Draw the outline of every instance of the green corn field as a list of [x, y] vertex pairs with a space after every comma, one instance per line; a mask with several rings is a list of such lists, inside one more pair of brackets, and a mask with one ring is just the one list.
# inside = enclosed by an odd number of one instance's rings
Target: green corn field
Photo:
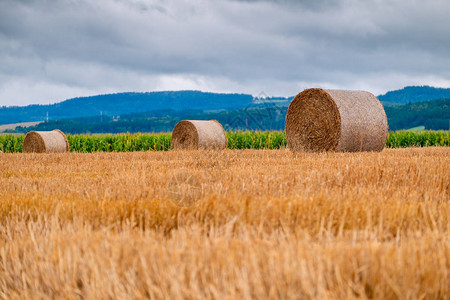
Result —
[[[71, 151], [76, 152], [88, 153], [95, 152], [122, 152], [145, 151], [166, 151], [171, 149], [171, 133], [151, 134], [141, 134], [143, 133], [131, 134], [126, 134], [80, 135], [67, 135]], [[279, 149], [286, 148], [287, 143], [285, 133], [280, 131], [228, 131], [227, 136], [229, 149]], [[420, 132], [406, 131], [399, 131], [395, 132], [390, 132], [385, 147], [392, 148], [418, 147], [437, 146], [450, 146], [450, 131], [424, 131]], [[22, 144], [24, 139], [24, 135], [18, 135], [6, 134], [0, 136], [0, 151], [7, 153], [22, 152]]]
[[165, 151], [170, 149], [171, 145], [171, 134], [143, 134], [139, 133], [135, 134], [128, 134], [119, 134], [111, 135], [113, 134], [101, 135], [68, 135], [67, 138], [70, 145], [71, 151], [86, 153], [95, 152], [122, 152], [145, 151]]
[[241, 131], [233, 132], [229, 131], [227, 134], [227, 147], [230, 149], [278, 149], [285, 148], [287, 144], [286, 139], [285, 133], [280, 131]]
[[3, 134], [5, 135], [0, 135], [0, 151], [7, 153], [23, 152], [22, 151], [22, 146], [25, 135], [21, 135]]
[[450, 146], [450, 131], [423, 131], [419, 132], [411, 131], [398, 131], [394, 132], [390, 132], [386, 143], [386, 147], [391, 148], [419, 147], [436, 146]]

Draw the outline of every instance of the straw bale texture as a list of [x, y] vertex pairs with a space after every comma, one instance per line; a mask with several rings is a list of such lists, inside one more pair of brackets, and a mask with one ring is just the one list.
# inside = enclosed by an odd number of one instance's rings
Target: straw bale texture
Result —
[[227, 140], [225, 131], [220, 123], [214, 120], [207, 121], [199, 120], [183, 120], [176, 124], [172, 133], [172, 149], [177, 150], [211, 149], [216, 150], [225, 149], [227, 145]]
[[346, 152], [367, 151], [380, 151], [384, 149], [388, 133], [387, 118], [383, 107], [379, 100], [370, 92], [362, 91], [307, 89], [297, 95], [289, 106], [286, 118], [286, 131], [288, 147], [293, 151], [305, 151], [309, 152], [332, 151]]
[[69, 144], [67, 139], [65, 135], [62, 131], [58, 130], [51, 131], [32, 131], [27, 134], [24, 140], [23, 145], [23, 153], [29, 153], [33, 152], [38, 153], [61, 153], [70, 151]]

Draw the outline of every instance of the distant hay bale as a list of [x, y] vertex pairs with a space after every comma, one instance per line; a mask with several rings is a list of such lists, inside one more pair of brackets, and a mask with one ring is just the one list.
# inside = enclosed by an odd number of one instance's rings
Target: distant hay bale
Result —
[[363, 91], [307, 89], [297, 95], [289, 105], [286, 118], [286, 131], [288, 147], [293, 151], [319, 152], [324, 151], [354, 152], [359, 151], [380, 151], [384, 149], [388, 133], [387, 117], [383, 107], [379, 100], [371, 93]]
[[58, 130], [51, 131], [34, 131], [28, 132], [23, 142], [23, 153], [59, 153], [68, 152], [70, 148], [69, 143], [65, 135], [62, 131]]
[[177, 150], [182, 150], [211, 149], [216, 150], [225, 149], [227, 145], [226, 133], [221, 124], [214, 120], [207, 121], [197, 120], [183, 120], [176, 124], [172, 133], [172, 149]]

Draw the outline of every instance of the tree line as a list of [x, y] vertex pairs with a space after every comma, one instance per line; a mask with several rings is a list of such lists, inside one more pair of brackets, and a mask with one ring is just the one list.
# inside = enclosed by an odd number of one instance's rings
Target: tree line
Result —
[[[270, 103], [268, 104], [250, 105], [243, 109], [211, 112], [200, 110], [161, 110], [142, 113], [125, 114], [119, 117], [114, 117], [105, 115], [101, 116], [83, 118], [65, 119], [41, 123], [35, 126], [26, 128], [18, 127], [13, 131], [8, 132], [24, 133], [33, 130], [48, 130], [59, 129], [66, 133], [77, 134], [86, 133], [163, 132], [170, 132], [179, 121], [186, 119], [209, 120], [214, 119], [221, 123], [226, 130], [285, 130], [285, 118], [287, 111], [287, 106], [280, 106]], [[389, 129], [393, 131], [412, 128], [418, 126], [425, 126], [425, 129], [436, 130], [449, 130], [450, 114], [450, 99], [446, 99], [401, 105], [385, 105], [385, 109], [388, 119]]]

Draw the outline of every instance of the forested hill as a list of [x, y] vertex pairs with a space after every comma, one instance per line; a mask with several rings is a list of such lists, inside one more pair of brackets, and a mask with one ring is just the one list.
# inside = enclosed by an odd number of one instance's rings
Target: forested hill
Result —
[[251, 95], [243, 94], [230, 94], [208, 93], [196, 91], [169, 91], [165, 92], [131, 93], [122, 93], [75, 98], [51, 105], [32, 105], [24, 107], [0, 107], [0, 124], [6, 124], [23, 122], [42, 121], [46, 119], [47, 111], [50, 120], [98, 116], [102, 115], [107, 116], [115, 116], [132, 113], [153, 111], [166, 109], [181, 110], [191, 109], [206, 110], [233, 110], [243, 108], [250, 104], [253, 98]]
[[[167, 110], [154, 111], [145, 113], [135, 113], [121, 116], [120, 119], [109, 117], [95, 117], [52, 121], [27, 128], [18, 127], [15, 132], [25, 133], [31, 130], [48, 130], [59, 129], [67, 133], [109, 133], [132, 132], [170, 132], [178, 121], [185, 119], [192, 119], [205, 120], [214, 119], [219, 121], [226, 130], [283, 130], [285, 126], [285, 118], [288, 106], [270, 106], [254, 104], [244, 109], [215, 112], [206, 112], [199, 110], [185, 110], [181, 111]], [[406, 129], [419, 126], [425, 126], [425, 129], [442, 130], [448, 130], [450, 117], [450, 99], [445, 100], [438, 100], [412, 104], [392, 106], [386, 106], [385, 108], [388, 119], [389, 129], [394, 130]]]
[[438, 100], [395, 106], [385, 106], [385, 110], [388, 118], [388, 122], [390, 130], [395, 130], [406, 129], [420, 126], [424, 126], [425, 129], [442, 130], [450, 130], [450, 99], [441, 99], [443, 100]]
[[[122, 93], [75, 98], [51, 105], [32, 105], [24, 107], [0, 107], [0, 125], [25, 122], [44, 121], [48, 111], [49, 121], [58, 120], [97, 117], [106, 119], [116, 116], [146, 112], [171, 111], [169, 118], [179, 116], [175, 113], [188, 110], [195, 111], [201, 111], [201, 114], [222, 112], [228, 116], [251, 105], [253, 98], [250, 94], [229, 94], [209, 93], [197, 91], [166, 91], [168, 92]], [[378, 97], [387, 108], [391, 104], [406, 104], [441, 99], [450, 99], [450, 89], [436, 88], [425, 86], [411, 86], [396, 91], [392, 91]], [[287, 106], [290, 98], [268, 98], [273, 105]], [[432, 111], [430, 117], [433, 124], [436, 116], [441, 112], [437, 109]], [[433, 105], [423, 109], [425, 115], [430, 115], [426, 110], [434, 107]], [[398, 124], [401, 127], [410, 125], [402, 125]]]
[[427, 86], [409, 86], [399, 90], [390, 91], [383, 95], [378, 96], [379, 100], [383, 102], [388, 103], [406, 104], [426, 101], [444, 99], [450, 99], [450, 88], [438, 88]]

